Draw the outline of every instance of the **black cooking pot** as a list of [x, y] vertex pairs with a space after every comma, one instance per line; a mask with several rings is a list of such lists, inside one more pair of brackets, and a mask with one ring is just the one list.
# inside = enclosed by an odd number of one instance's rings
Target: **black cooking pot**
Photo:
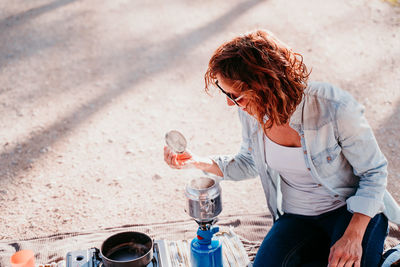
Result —
[[137, 232], [122, 232], [111, 236], [104, 241], [101, 247], [100, 253], [103, 263], [105, 267], [143, 267], [147, 265], [152, 261], [153, 255], [153, 240], [147, 235], [143, 233]]

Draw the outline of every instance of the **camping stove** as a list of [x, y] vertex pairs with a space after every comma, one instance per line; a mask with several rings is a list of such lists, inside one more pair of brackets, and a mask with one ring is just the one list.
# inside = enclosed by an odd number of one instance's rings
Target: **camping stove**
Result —
[[[68, 252], [66, 256], [66, 267], [102, 267], [103, 263], [101, 258], [99, 249], [95, 248], [91, 248], [86, 250], [80, 250]], [[169, 260], [168, 262], [167, 255], [166, 246], [164, 240], [155, 240], [153, 248], [153, 256], [152, 261], [145, 267], [170, 267]]]
[[218, 182], [214, 179], [207, 177], [192, 179], [186, 187], [185, 193], [187, 198], [186, 212], [199, 224], [196, 237], [191, 242], [191, 263], [193, 267], [223, 267], [222, 252], [222, 245], [220, 241], [213, 236], [219, 231], [219, 227], [213, 225], [217, 222], [217, 216], [221, 213], [222, 209], [221, 196], [221, 189]]

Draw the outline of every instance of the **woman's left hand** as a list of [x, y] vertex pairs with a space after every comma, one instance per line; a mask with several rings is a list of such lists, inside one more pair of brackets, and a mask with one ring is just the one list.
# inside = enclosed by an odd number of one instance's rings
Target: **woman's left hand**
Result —
[[365, 231], [370, 221], [371, 217], [360, 213], [355, 212], [352, 217], [348, 226], [342, 237], [331, 247], [328, 262], [328, 267], [359, 267], [361, 260], [363, 251], [362, 248], [362, 242]]
[[360, 265], [362, 254], [362, 238], [356, 237], [346, 233], [330, 248], [329, 263], [328, 267], [359, 267]]

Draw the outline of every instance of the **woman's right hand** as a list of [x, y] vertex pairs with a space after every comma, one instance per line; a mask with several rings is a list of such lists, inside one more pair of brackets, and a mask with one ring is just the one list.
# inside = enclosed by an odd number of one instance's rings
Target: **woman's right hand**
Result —
[[193, 162], [194, 164], [193, 156], [190, 152], [186, 151], [185, 152], [181, 154], [177, 154], [170, 150], [170, 148], [166, 146], [164, 146], [164, 161], [172, 168], [177, 169], [190, 168], [194, 167]]
[[205, 157], [201, 157], [197, 156], [186, 150], [183, 154], [177, 154], [171, 151], [169, 147], [165, 146], [164, 149], [164, 160], [170, 167], [175, 169], [194, 168], [222, 177], [223, 177], [223, 173], [219, 167], [211, 158]]

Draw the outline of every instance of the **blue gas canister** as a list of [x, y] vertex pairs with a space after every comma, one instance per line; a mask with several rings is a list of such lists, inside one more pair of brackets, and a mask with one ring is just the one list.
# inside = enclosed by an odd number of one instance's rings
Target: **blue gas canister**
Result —
[[197, 232], [197, 236], [191, 242], [191, 263], [193, 267], [223, 267], [222, 250], [222, 243], [212, 235], [220, 230], [219, 228], [213, 226], [208, 229], [202, 229], [200, 226]]

